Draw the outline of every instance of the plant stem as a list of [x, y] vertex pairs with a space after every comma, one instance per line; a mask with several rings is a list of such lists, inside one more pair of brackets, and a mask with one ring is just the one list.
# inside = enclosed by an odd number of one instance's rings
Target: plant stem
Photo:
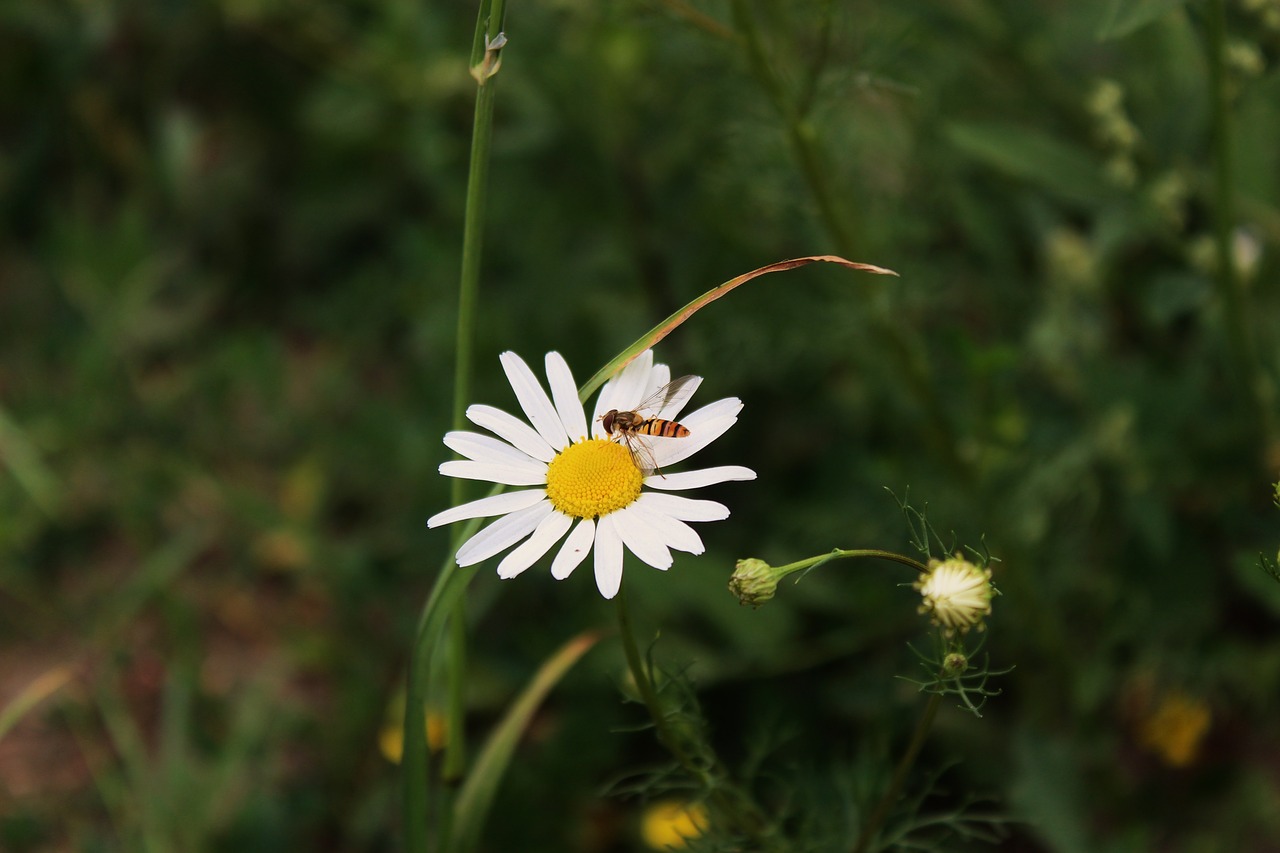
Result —
[[687, 741], [696, 736], [678, 731], [662, 704], [637, 645], [627, 605], [624, 584], [616, 598], [616, 609], [624, 652], [630, 672], [655, 728], [660, 743], [668, 749], [682, 767], [695, 778], [700, 788], [707, 792], [707, 800], [713, 808], [711, 821], [732, 834], [742, 834], [755, 841], [760, 841], [766, 832], [768, 824], [755, 801], [732, 782], [707, 743], [696, 744], [698, 755], [690, 751]]
[[[457, 431], [465, 426], [465, 408], [469, 399], [476, 307], [478, 300], [495, 97], [494, 79], [501, 43], [491, 51], [489, 46], [502, 36], [503, 0], [493, 0], [492, 5], [481, 3], [476, 26], [476, 38], [483, 50], [479, 56], [479, 66], [471, 70], [478, 84], [474, 118], [464, 222], [456, 347], [455, 387], [452, 428]], [[442, 778], [449, 785], [463, 777], [466, 763], [465, 727], [464, 723], [467, 638], [464, 597], [458, 597], [450, 621], [447, 718], [445, 728], [447, 740]], [[451, 489], [451, 502], [455, 507], [463, 502], [466, 481], [454, 478]], [[455, 532], [451, 545], [455, 551], [462, 542]]]
[[[423, 722], [431, 658], [448, 616], [450, 631], [447, 666], [448, 686], [445, 765], [442, 776], [446, 781], [461, 778], [465, 764], [464, 692], [466, 669], [465, 589], [472, 573], [462, 571], [447, 561], [421, 614], [410, 657], [406, 695], [403, 745], [405, 849], [413, 853], [425, 853], [427, 846], [428, 796], [428, 755]], [[495, 98], [493, 78], [498, 69], [499, 52], [506, 39], [502, 34], [505, 0], [484, 0], [479, 8], [473, 48], [473, 70], [478, 86], [473, 124], [464, 225], [455, 347], [455, 371], [452, 425], [457, 430], [465, 424], [465, 408], [470, 395], [474, 339]], [[441, 848], [447, 847], [450, 828], [447, 816], [451, 811], [446, 803], [437, 810], [442, 817], [437, 833]], [[453, 505], [463, 502], [465, 482], [455, 479], [450, 491]], [[451, 554], [459, 546], [464, 532], [456, 529], [451, 541]]]
[[[479, 81], [473, 123], [473, 131], [465, 208], [456, 339], [455, 390], [452, 423], [456, 430], [465, 423], [465, 410], [469, 396], [475, 322], [483, 241], [483, 228], [487, 199], [487, 190], [495, 96], [493, 76]], [[476, 27], [487, 27], [483, 17]], [[494, 7], [501, 7], [503, 0], [495, 0]], [[493, 32], [490, 37], [496, 37], [499, 33]]]
[[[830, 172], [825, 166], [814, 127], [800, 107], [791, 99], [770, 66], [759, 30], [746, 0], [733, 0], [734, 18], [742, 37], [752, 72], [765, 91], [786, 126], [788, 138], [821, 216], [842, 254], [851, 258], [855, 257], [857, 227], [850, 219], [849, 212], [838, 203], [833, 184], [829, 179]], [[815, 80], [821, 70], [815, 67], [810, 71]]]
[[1264, 438], [1275, 435], [1271, 385], [1260, 364], [1251, 326], [1248, 321], [1247, 293], [1236, 266], [1232, 242], [1235, 228], [1234, 169], [1231, 133], [1230, 93], [1226, 72], [1226, 17], [1224, 0], [1210, 0], [1206, 19], [1207, 59], [1212, 110], [1211, 142], [1214, 165], [1214, 235], [1218, 265], [1217, 280], [1225, 316], [1227, 341], [1233, 365], [1232, 373], [1238, 381]]
[[900, 563], [923, 573], [928, 571], [928, 567], [924, 564], [915, 559], [887, 551], [876, 549], [855, 549], [847, 550], [838, 548], [829, 553], [809, 558], [781, 566], [776, 569], [782, 576], [813, 567], [830, 560], [845, 558], [878, 558]]
[[869, 818], [864, 824], [854, 848], [854, 853], [864, 853], [885, 822], [893, 805], [899, 800], [908, 774], [920, 752], [937, 714], [942, 697], [942, 693], [934, 693], [930, 697], [913, 733], [911, 740], [896, 766], [890, 785]]
[[[424, 723], [426, 690], [432, 654], [457, 601], [461, 601], [473, 572], [457, 568], [448, 557], [420, 617], [412, 649], [407, 680], [402, 756], [405, 841], [405, 850], [411, 853], [425, 853], [427, 849], [429, 764]], [[440, 809], [442, 815], [448, 810]]]
[[634, 637], [634, 632], [626, 602], [625, 586], [619, 592], [615, 600], [621, 638], [627, 663], [638, 692], [654, 724], [659, 741], [671, 752], [685, 769], [697, 776], [700, 784], [707, 786], [710, 780], [704, 768], [700, 767], [684, 749], [680, 741], [672, 732], [669, 720], [660, 702]]
[[[773, 104], [784, 124], [789, 142], [822, 223], [839, 254], [849, 258], [857, 258], [860, 229], [855, 213], [841, 203], [832, 169], [827, 164], [814, 124], [809, 118], [811, 103], [822, 70], [819, 58], [808, 70], [809, 80], [799, 97], [791, 96], [770, 66], [763, 42], [748, 0], [732, 0], [734, 20], [741, 34], [751, 71]], [[959, 454], [950, 415], [935, 386], [927, 352], [904, 331], [904, 325], [895, 317], [884, 284], [872, 284], [871, 296], [866, 301], [868, 320], [878, 346], [890, 354], [898, 371], [924, 412], [919, 421], [934, 451], [956, 476], [971, 482], [973, 475], [971, 465]], [[828, 7], [824, 11], [822, 39], [828, 40], [831, 20]]]

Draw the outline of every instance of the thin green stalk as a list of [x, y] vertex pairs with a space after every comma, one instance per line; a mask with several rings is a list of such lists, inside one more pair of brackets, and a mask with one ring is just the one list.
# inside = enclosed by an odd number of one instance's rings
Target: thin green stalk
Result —
[[831, 552], [777, 567], [775, 571], [779, 573], [779, 577], [816, 566], [829, 560], [845, 558], [875, 558], [888, 560], [908, 566], [920, 572], [928, 572], [928, 566], [912, 558], [892, 552], [876, 549], [854, 549], [846, 550], [837, 548]]
[[1226, 72], [1226, 16], [1224, 0], [1210, 0], [1206, 19], [1207, 59], [1212, 110], [1211, 142], [1214, 165], [1214, 237], [1218, 261], [1217, 280], [1225, 316], [1227, 341], [1233, 364], [1232, 374], [1237, 377], [1265, 438], [1274, 435], [1274, 417], [1270, 403], [1269, 383], [1261, 367], [1248, 315], [1247, 294], [1236, 266], [1233, 239], [1235, 224], [1234, 171], [1229, 83]]
[[[406, 701], [403, 748], [405, 844], [409, 853], [424, 853], [427, 849], [429, 767], [423, 720], [432, 649], [442, 633], [446, 612], [451, 629], [448, 661], [447, 744], [443, 774], [445, 781], [460, 779], [466, 762], [463, 718], [466, 657], [465, 587], [471, 575], [447, 562], [423, 610], [411, 652]], [[460, 429], [465, 422], [465, 408], [470, 396], [475, 320], [478, 297], [495, 96], [494, 76], [500, 64], [500, 51], [506, 40], [502, 30], [505, 0], [483, 0], [478, 15], [471, 67], [478, 86], [473, 126], [464, 226], [455, 353], [453, 428]], [[448, 845], [450, 805], [445, 803], [437, 810], [440, 820], [437, 836], [442, 849]], [[463, 501], [464, 481], [454, 480], [450, 493], [455, 506]], [[453, 539], [453, 552], [461, 540], [462, 530], [457, 530]]]
[[807, 116], [811, 111], [816, 98], [821, 77], [829, 59], [833, 33], [833, 18], [834, 4], [833, 0], [823, 0], [821, 12], [822, 23], [819, 29], [819, 42], [812, 52], [797, 101], [799, 113]]
[[[740, 32], [752, 73], [763, 88], [784, 123], [788, 139], [823, 226], [841, 255], [857, 257], [860, 227], [854, 212], [840, 202], [840, 196], [820, 144], [816, 128], [809, 118], [810, 104], [822, 68], [817, 62], [808, 69], [810, 80], [798, 97], [790, 95], [771, 67], [748, 0], [733, 0], [734, 21]], [[959, 454], [950, 416], [936, 388], [927, 356], [917, 342], [908, 337], [894, 317], [884, 288], [874, 289], [868, 303], [870, 324], [878, 345], [891, 355], [899, 373], [924, 411], [919, 421], [935, 453], [958, 476], [967, 480], [972, 478], [971, 466]], [[825, 41], [830, 35], [831, 20], [828, 7], [824, 12], [822, 37]]]
[[637, 689], [654, 725], [659, 740], [672, 754], [682, 767], [696, 779], [700, 787], [707, 792], [707, 798], [712, 807], [712, 822], [722, 822], [721, 828], [732, 834], [740, 834], [753, 841], [761, 841], [768, 830], [768, 823], [756, 802], [732, 781], [707, 743], [698, 744], [698, 756], [691, 752], [687, 742], [692, 736], [681, 732], [666, 712], [654, 686], [635, 639], [626, 600], [624, 583], [616, 598], [616, 609], [625, 656]]
[[[486, 206], [495, 97], [494, 78], [490, 76], [479, 80], [474, 116], [467, 193], [465, 208], [456, 339], [455, 390], [452, 422], [455, 429], [464, 425], [471, 380], [476, 306], [478, 301], [479, 281], [483, 241], [483, 228]], [[481, 18], [477, 28], [485, 27], [485, 32], [491, 43], [499, 34]], [[491, 68], [478, 73], [495, 73], [497, 59], [487, 54], [481, 59], [481, 66], [491, 62]], [[502, 0], [494, 0], [496, 20], [500, 20]]]
[[[402, 765], [404, 780], [405, 849], [411, 853], [427, 852], [429, 766], [424, 721], [426, 691], [432, 650], [436, 647], [457, 601], [461, 600], [474, 572], [455, 566], [450, 556], [445, 564], [420, 617], [411, 655], [406, 693]], [[474, 533], [478, 523], [468, 527]], [[443, 814], [444, 809], [437, 809], [437, 813]]]
[[923, 713], [913, 733], [912, 738], [896, 766], [890, 785], [870, 816], [864, 823], [854, 848], [854, 853], [864, 853], [883, 825], [893, 806], [900, 799], [906, 779], [920, 752], [936, 717], [942, 697], [942, 693], [934, 693], [930, 697]]
[[[783, 85], [770, 67], [761, 36], [746, 0], [734, 0], [733, 7], [735, 21], [742, 35], [752, 73], [760, 83], [786, 125], [789, 140], [823, 220], [843, 254], [855, 258], [857, 227], [847, 210], [841, 207], [836, 197], [829, 170], [824, 165], [815, 129], [804, 111], [789, 97]], [[821, 70], [816, 67], [810, 71], [815, 81]]]
[[729, 581], [729, 589], [742, 604], [757, 607], [775, 596], [779, 583], [786, 577], [795, 573], [811, 570], [831, 560], [864, 558], [883, 559], [907, 566], [921, 574], [928, 571], [928, 567], [917, 560], [893, 552], [876, 549], [854, 549], [848, 550], [836, 548], [829, 552], [780, 566], [771, 566], [760, 559], [747, 559], [739, 561]]
[[[470, 394], [476, 307], [478, 300], [495, 97], [494, 77], [500, 62], [500, 50], [505, 41], [502, 29], [504, 0], [493, 0], [492, 4], [482, 3], [477, 17], [472, 73], [478, 85], [474, 119], [464, 223], [457, 332], [454, 400], [452, 428], [458, 430], [465, 426], [465, 410]], [[442, 778], [446, 785], [454, 785], [464, 774], [467, 761], [464, 724], [467, 647], [465, 598], [460, 596], [452, 608], [447, 666], [446, 741]], [[454, 478], [451, 489], [451, 503], [456, 506], [464, 502], [466, 481]], [[448, 838], [449, 828], [446, 821], [451, 808], [442, 808], [440, 832], [442, 847]], [[462, 542], [455, 533], [452, 543], [454, 551]]]
[[627, 662], [638, 692], [654, 724], [658, 739], [674, 756], [686, 770], [696, 776], [703, 787], [711, 787], [711, 776], [685, 749], [681, 741], [672, 730], [669, 719], [659, 700], [648, 671], [639, 652], [626, 603], [625, 585], [619, 592], [615, 600], [620, 633]]

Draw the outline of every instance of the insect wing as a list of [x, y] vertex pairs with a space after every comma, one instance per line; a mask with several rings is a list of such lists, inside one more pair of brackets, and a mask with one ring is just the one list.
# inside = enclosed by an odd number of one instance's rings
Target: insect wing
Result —
[[630, 432], [622, 432], [623, 442], [630, 452], [633, 460], [644, 476], [648, 477], [659, 469], [651, 448], [644, 437]]
[[661, 417], [673, 418], [687, 402], [698, 386], [697, 375], [684, 375], [660, 387], [632, 410], [646, 418]]

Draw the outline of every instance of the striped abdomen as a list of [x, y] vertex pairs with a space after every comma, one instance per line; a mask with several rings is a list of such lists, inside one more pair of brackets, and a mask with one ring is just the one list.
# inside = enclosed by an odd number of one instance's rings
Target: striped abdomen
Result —
[[655, 418], [642, 421], [631, 430], [636, 434], [670, 438], [679, 438], [688, 436], [690, 432], [684, 425], [671, 420]]

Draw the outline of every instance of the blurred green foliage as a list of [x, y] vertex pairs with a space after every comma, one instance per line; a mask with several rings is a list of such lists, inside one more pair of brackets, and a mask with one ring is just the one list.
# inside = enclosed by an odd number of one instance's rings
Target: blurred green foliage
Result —
[[[511, 3], [499, 87], [477, 350], [476, 400], [512, 408], [497, 353], [562, 351], [582, 379], [662, 316], [717, 283], [780, 258], [832, 252], [899, 270], [891, 282], [820, 265], [758, 280], [696, 316], [657, 351], [677, 371], [705, 375], [704, 400], [736, 394], [747, 403], [741, 424], [709, 451], [710, 463], [747, 463], [760, 479], [711, 489], [734, 516], [704, 533], [709, 551], [662, 574], [630, 566], [633, 603], [661, 658], [690, 671], [724, 756], [759, 759], [785, 790], [845, 813], [851, 777], [908, 732], [917, 697], [892, 676], [911, 672], [916, 602], [891, 569], [830, 565], [751, 612], [723, 589], [738, 556], [783, 563], [835, 548], [904, 548], [909, 533], [886, 487], [928, 506], [934, 525], [992, 549], [1000, 589], [987, 648], [994, 667], [1017, 666], [979, 720], [945, 708], [925, 759], [945, 764], [944, 789], [984, 793], [1016, 818], [1007, 850], [1273, 851], [1280, 833], [1279, 594], [1257, 563], [1280, 543], [1271, 490], [1280, 462], [1274, 403], [1280, 327], [1280, 8], [1267, 0], [1227, 3], [1227, 124], [1213, 112], [1205, 45], [1213, 2], [652, 1]], [[446, 504], [448, 485], [435, 474], [450, 413], [456, 283], [474, 83], [466, 72], [475, 9], [464, 3], [270, 0], [47, 0], [0, 5], [0, 702], [59, 665], [75, 665], [79, 677], [0, 740], [0, 848], [7, 850], [397, 850], [400, 772], [381, 754], [379, 732], [392, 719], [414, 623], [449, 541], [423, 521]], [[607, 641], [557, 689], [534, 723], [502, 788], [486, 850], [637, 850], [638, 803], [600, 793], [619, 773], [659, 759], [618, 697], [622, 655]], [[505, 584], [483, 568], [472, 589], [471, 718], [481, 734], [546, 657], [576, 632], [613, 619], [585, 570], [557, 585], [540, 568]], [[1225, 127], [1233, 161], [1234, 243], [1247, 348], [1223, 298], [1213, 226], [1222, 187], [1211, 145]], [[1154, 723], [1176, 696], [1210, 717], [1182, 761]]]

